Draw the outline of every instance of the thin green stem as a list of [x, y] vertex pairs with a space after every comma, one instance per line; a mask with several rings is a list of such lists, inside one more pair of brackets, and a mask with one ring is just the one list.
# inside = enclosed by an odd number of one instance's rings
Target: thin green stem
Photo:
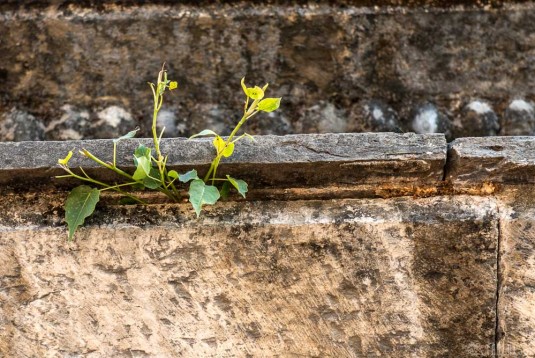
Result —
[[[221, 155], [220, 155], [216, 158], [218, 158], [216, 163], [215, 164], [213, 172], [213, 174], [212, 178], [213, 178], [217, 177], [216, 176], [217, 169], [221, 158]], [[212, 185], [214, 184], [214, 180], [212, 179]]]
[[114, 140], [113, 144], [114, 148], [113, 146], [113, 167], [116, 167], [116, 156], [117, 144]]
[[[99, 191], [110, 189], [120, 193], [123, 195], [127, 196], [136, 201], [142, 204], [146, 204], [147, 203], [135, 196], [130, 194], [123, 191], [118, 188], [119, 186], [132, 185], [132, 183], [123, 184], [114, 186], [111, 186], [107, 184], [91, 178], [85, 172], [82, 168], [80, 168], [86, 177], [81, 176], [76, 174], [66, 167], [61, 167], [70, 174], [68, 177], [72, 177], [82, 181], [88, 182], [105, 187]], [[60, 177], [66, 177], [65, 175]]]
[[[249, 108], [245, 107], [246, 109], [244, 115], [229, 136], [225, 142], [225, 149], [231, 141], [242, 126], [246, 121], [258, 113], [258, 110], [255, 110], [258, 104], [259, 100], [255, 99]], [[221, 159], [223, 150], [219, 153], [218, 153], [212, 162], [210, 167], [204, 178], [204, 182], [207, 182], [212, 174], [213, 173], [214, 178], [218, 166]], [[248, 102], [247, 98], [246, 107]]]
[[81, 153], [85, 156], [99, 164], [113, 171], [122, 176], [126, 177], [131, 180], [134, 180], [132, 176], [118, 168], [107, 163], [98, 158], [88, 151], [84, 149]]
[[112, 186], [110, 186], [99, 190], [101, 191], [113, 189], [125, 186], [131, 186], [137, 184], [137, 182], [131, 182], [127, 183], [119, 184]]
[[154, 100], [155, 100], [154, 105], [153, 118], [152, 127], [153, 141], [158, 159], [160, 159], [161, 155], [156, 127], [157, 122], [158, 110], [159, 112], [158, 105], [158, 96], [160, 95], [157, 95]]
[[203, 180], [205, 181], [203, 182], [207, 182], [207, 181], [211, 174], [214, 168], [214, 164], [217, 158], [217, 156], [212, 162], [210, 167]]

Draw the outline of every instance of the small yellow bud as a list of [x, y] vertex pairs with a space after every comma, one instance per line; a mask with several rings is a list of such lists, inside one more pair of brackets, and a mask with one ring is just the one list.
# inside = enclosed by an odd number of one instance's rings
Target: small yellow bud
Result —
[[172, 90], [176, 89], [178, 86], [178, 85], [177, 81], [171, 81], [169, 84], [169, 89]]
[[67, 166], [65, 165], [69, 164], [68, 163], [73, 154], [73, 152], [72, 150], [68, 152], [67, 156], [63, 159], [58, 159], [58, 164]]

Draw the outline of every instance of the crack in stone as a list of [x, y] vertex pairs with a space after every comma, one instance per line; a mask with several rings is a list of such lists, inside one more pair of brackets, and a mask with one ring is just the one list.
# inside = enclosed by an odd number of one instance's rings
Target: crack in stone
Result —
[[496, 206], [497, 214], [497, 229], [498, 233], [497, 240], [497, 253], [496, 257], [497, 261], [496, 272], [496, 278], [495, 313], [495, 322], [494, 345], [494, 357], [499, 358], [499, 349], [498, 344], [502, 337], [502, 333], [500, 327], [499, 307], [500, 297], [500, 292], [502, 287], [502, 283], [501, 256], [501, 234], [502, 230], [501, 225], [500, 209], [499, 205]]
[[302, 147], [308, 150], [317, 154], [321, 154], [333, 156], [334, 157], [343, 158], [345, 159], [349, 157], [347, 156], [333, 153], [327, 150], [320, 150], [313, 147], [302, 144], [301, 145]]

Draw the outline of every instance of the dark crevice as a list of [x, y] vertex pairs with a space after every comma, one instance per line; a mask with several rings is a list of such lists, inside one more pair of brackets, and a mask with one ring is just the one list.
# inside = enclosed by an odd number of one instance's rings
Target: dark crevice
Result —
[[503, 335], [500, 325], [499, 307], [500, 299], [500, 292], [502, 288], [502, 284], [503, 278], [502, 279], [501, 260], [501, 226], [500, 209], [497, 205], [497, 211], [498, 215], [497, 220], [497, 228], [498, 232], [497, 241], [497, 251], [496, 282], [495, 309], [495, 324], [494, 343], [493, 347], [494, 349], [494, 357], [499, 358], [499, 349], [498, 345]]
[[453, 140], [452, 142], [446, 143], [446, 153], [444, 161], [444, 163], [442, 171], [443, 176], [442, 177], [442, 182], [445, 182], [449, 173], [451, 169], [452, 163], [454, 162], [452, 150]]

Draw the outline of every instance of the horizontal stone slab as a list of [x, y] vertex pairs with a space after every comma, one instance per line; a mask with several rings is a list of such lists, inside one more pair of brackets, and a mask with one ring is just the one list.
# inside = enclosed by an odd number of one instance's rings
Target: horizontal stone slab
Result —
[[488, 182], [511, 183], [535, 183], [535, 137], [483, 137], [479, 138], [462, 138], [454, 140], [449, 146], [448, 157], [448, 163], [446, 167], [446, 179], [459, 184], [464, 184]]
[[[338, 184], [355, 184], [397, 182], [425, 183], [441, 181], [446, 157], [446, 142], [444, 136], [439, 134], [426, 135], [383, 133], [371, 133], [361, 134], [344, 134], [293, 135], [283, 136], [256, 136], [254, 142], [246, 138], [237, 142], [234, 156], [223, 159], [218, 173], [244, 179], [257, 187], [305, 187]], [[0, 183], [15, 185], [22, 182], [49, 183], [53, 176], [65, 174], [56, 161], [65, 157], [70, 149], [76, 152], [69, 164], [72, 168], [83, 167], [93, 178], [114, 180], [113, 173], [78, 153], [83, 147], [104, 161], [112, 161], [113, 145], [112, 140], [91, 140], [85, 141], [0, 143]], [[211, 139], [188, 140], [184, 138], [162, 140], [161, 152], [169, 155], [167, 166], [180, 172], [197, 169], [200, 174], [206, 172], [215, 154]], [[132, 174], [134, 170], [133, 155], [134, 149], [141, 144], [149, 146], [153, 143], [150, 139], [132, 139], [122, 141], [118, 144], [117, 165]], [[56, 185], [72, 185], [74, 180], [53, 180]]]
[[4, 198], [5, 211], [0, 219], [0, 333], [0, 356], [15, 357], [56, 355], [112, 357], [128, 355], [159, 357], [183, 356], [188, 357], [242, 356], [265, 357], [289, 356], [304, 357], [435, 357], [492, 357], [495, 331], [497, 241], [496, 204], [493, 198], [451, 196], [420, 199], [230, 202], [217, 203], [197, 219], [189, 204], [97, 207], [97, 212], [77, 234], [76, 242], [66, 243], [66, 228], [50, 225], [61, 220], [60, 195], [34, 195], [21, 200], [18, 194]]

